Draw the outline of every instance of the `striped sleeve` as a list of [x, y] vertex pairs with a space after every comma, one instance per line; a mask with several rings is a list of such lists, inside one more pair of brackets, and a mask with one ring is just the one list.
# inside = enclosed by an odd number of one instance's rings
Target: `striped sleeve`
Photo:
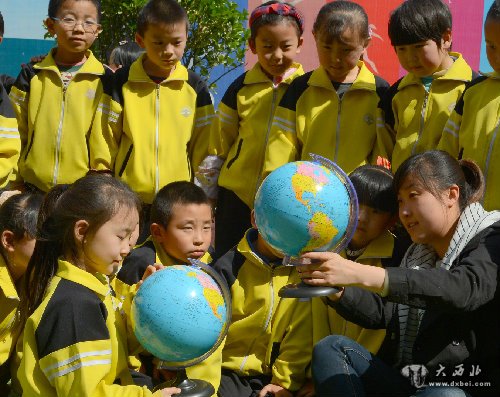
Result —
[[11, 104], [5, 88], [0, 84], [0, 188], [5, 187], [16, 168], [21, 148], [21, 143], [16, 116]]

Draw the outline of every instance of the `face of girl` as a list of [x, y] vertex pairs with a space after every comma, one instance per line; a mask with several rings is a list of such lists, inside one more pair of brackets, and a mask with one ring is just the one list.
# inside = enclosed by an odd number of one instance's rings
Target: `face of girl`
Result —
[[360, 249], [366, 247], [368, 244], [379, 236], [390, 227], [394, 217], [390, 212], [382, 211], [379, 210], [364, 204], [360, 204], [358, 212], [358, 223], [354, 234], [349, 244], [352, 249]]
[[317, 32], [313, 32], [316, 44], [319, 62], [325, 70], [332, 81], [343, 83], [353, 83], [357, 76], [359, 71], [357, 64], [369, 42], [369, 39], [362, 39], [359, 34], [353, 29], [347, 29], [337, 38], [330, 38], [325, 36], [321, 31]]
[[395, 46], [395, 50], [399, 61], [402, 67], [409, 72], [420, 78], [430, 76], [434, 73], [447, 69], [454, 63], [448, 52], [451, 46], [451, 33], [444, 33], [441, 42], [440, 48], [434, 40], [428, 40], [412, 44], [406, 45]]
[[500, 21], [489, 18], [485, 23], [484, 30], [485, 34], [486, 50], [488, 60], [492, 68], [498, 73], [500, 73]]
[[105, 223], [92, 235], [83, 237], [83, 261], [86, 271], [93, 273], [99, 273], [107, 275], [113, 274], [119, 267], [123, 259], [130, 251], [132, 245], [139, 219], [137, 210], [125, 207], [121, 207], [115, 215]]
[[284, 21], [273, 25], [264, 25], [258, 28], [257, 34], [254, 41], [250, 39], [249, 46], [252, 52], [257, 55], [259, 63], [266, 74], [270, 77], [279, 77], [283, 76], [293, 63], [297, 54], [300, 52], [300, 48], [303, 40], [297, 36], [297, 31], [294, 25], [288, 21]]
[[57, 36], [57, 48], [56, 59], [58, 62], [71, 64], [82, 60], [86, 50], [90, 48], [100, 32], [100, 26], [98, 23], [98, 10], [92, 1], [84, 0], [66, 0], [62, 4], [58, 11], [55, 19], [49, 18], [45, 21], [48, 31], [53, 35]]
[[446, 251], [452, 236], [455, 223], [458, 219], [460, 213], [458, 199], [458, 187], [455, 185], [439, 193], [438, 198], [423, 187], [422, 183], [416, 182], [415, 178], [406, 177], [398, 192], [399, 214], [400, 219], [403, 225], [408, 232], [413, 242], [417, 243], [428, 244], [434, 248], [438, 254], [443, 255]]

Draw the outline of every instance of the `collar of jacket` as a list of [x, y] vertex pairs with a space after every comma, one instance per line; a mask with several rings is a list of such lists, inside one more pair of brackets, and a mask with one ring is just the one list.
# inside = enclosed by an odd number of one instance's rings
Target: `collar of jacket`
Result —
[[[86, 55], [87, 59], [77, 73], [79, 74], [81, 73], [97, 75], [105, 75], [105, 69], [102, 63], [97, 60], [97, 59], [90, 50], [87, 50]], [[41, 62], [34, 65], [34, 69], [47, 70], [51, 70], [59, 74], [60, 72], [54, 58], [54, 55], [57, 48], [53, 48]]]
[[258, 234], [258, 230], [250, 227], [245, 234], [244, 238], [240, 240], [237, 249], [243, 256], [253, 258], [253, 261], [260, 263], [268, 267], [276, 267], [282, 265], [282, 259], [278, 259], [274, 261], [270, 261], [266, 258], [262, 256], [255, 251], [255, 244], [257, 240]]
[[486, 77], [497, 80], [500, 80], [500, 73], [494, 71], [492, 72], [480, 72], [480, 74]]
[[15, 299], [20, 300], [16, 289], [11, 275], [8, 269], [7, 264], [3, 256], [4, 255], [0, 255], [0, 288], [3, 292], [4, 296], [10, 299]]
[[[393, 252], [394, 246], [394, 236], [387, 230], [371, 242], [368, 245], [364, 251], [355, 261], [359, 261], [364, 259], [379, 258], [387, 258], [391, 257]], [[344, 251], [342, 256], [345, 256], [345, 251]]]
[[[253, 67], [253, 68], [248, 71], [245, 76], [244, 83], [245, 85], [266, 83], [271, 85], [272, 81], [263, 71], [261, 67], [260, 63], [257, 62]], [[289, 84], [298, 76], [304, 74], [304, 71], [301, 64], [297, 63], [293, 63], [291, 67], [296, 69], [294, 72], [281, 81], [281, 83]]]
[[58, 259], [58, 269], [55, 275], [65, 279], [74, 282], [83, 286], [95, 292], [100, 295], [105, 296], [109, 293], [110, 289], [109, 285], [107, 282], [107, 277], [98, 276], [90, 273], [62, 259]]
[[[360, 69], [358, 75], [349, 90], [355, 90], [359, 89], [363, 90], [376, 91], [376, 85], [374, 76], [365, 65], [363, 61], [359, 61], [358, 66]], [[308, 81], [308, 85], [327, 89], [331, 91], [336, 91], [333, 85], [331, 80], [326, 71], [322, 66], [320, 66], [313, 71]]]
[[[436, 81], [440, 81], [445, 80], [449, 81], [468, 82], [472, 79], [472, 73], [470, 70], [470, 67], [463, 58], [461, 54], [456, 52], [449, 52], [450, 56], [454, 58], [454, 61], [451, 67], [444, 74], [440, 76], [435, 78]], [[409, 85], [418, 85], [422, 86], [421, 79], [412, 73], [408, 73], [401, 81], [398, 87], [398, 91]], [[464, 76], [467, 71], [470, 71], [469, 76], [469, 78], [465, 78]]]
[[[149, 76], [144, 69], [143, 65], [143, 61], [146, 55], [144, 52], [135, 62], [131, 65], [128, 78], [129, 81], [140, 82], [147, 82], [157, 85]], [[188, 71], [179, 61], [175, 64], [175, 68], [167, 78], [160, 83], [160, 86], [168, 82], [177, 80], [180, 81], [188, 81]]]

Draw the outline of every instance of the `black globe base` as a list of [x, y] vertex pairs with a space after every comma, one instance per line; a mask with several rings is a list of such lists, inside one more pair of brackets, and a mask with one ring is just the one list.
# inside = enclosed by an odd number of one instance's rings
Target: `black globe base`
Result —
[[181, 393], [175, 394], [174, 393], [173, 397], [209, 397], [215, 394], [215, 389], [210, 383], [203, 380], [195, 379], [197, 380], [189, 379], [184, 379], [175, 386], [181, 389]]
[[310, 286], [302, 281], [297, 284], [290, 284], [285, 286], [279, 290], [278, 295], [283, 298], [309, 298], [326, 296], [337, 293], [341, 290], [335, 287], [321, 286]]

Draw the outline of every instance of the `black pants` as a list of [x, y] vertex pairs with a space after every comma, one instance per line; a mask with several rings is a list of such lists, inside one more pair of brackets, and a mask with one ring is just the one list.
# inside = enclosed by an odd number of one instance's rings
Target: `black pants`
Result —
[[217, 205], [215, 219], [215, 257], [218, 258], [224, 254], [239, 242], [244, 235], [247, 229], [251, 227], [251, 210], [235, 193], [222, 187], [219, 187]]
[[221, 382], [217, 394], [218, 397], [257, 397], [261, 389], [265, 386], [270, 383], [272, 377], [263, 375], [257, 376], [240, 377], [231, 371], [223, 370], [221, 378]]

